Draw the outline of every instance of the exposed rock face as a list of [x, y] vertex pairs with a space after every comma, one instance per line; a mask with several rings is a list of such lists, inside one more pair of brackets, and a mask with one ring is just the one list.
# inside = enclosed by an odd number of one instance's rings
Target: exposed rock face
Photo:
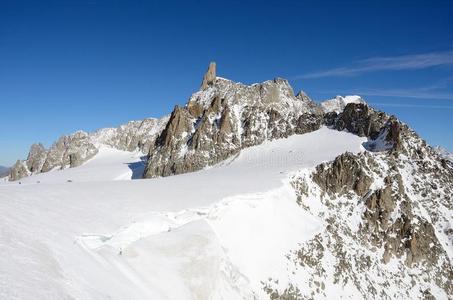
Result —
[[362, 168], [358, 161], [356, 156], [350, 153], [346, 153], [337, 157], [332, 163], [322, 164], [316, 167], [316, 171], [313, 176], [313, 181], [317, 183], [323, 190], [331, 195], [342, 195], [352, 190], [361, 196], [364, 196], [369, 190], [372, 181], [371, 179]]
[[327, 125], [341, 131], [346, 130], [357, 135], [369, 137], [373, 139], [377, 138], [380, 130], [388, 120], [389, 116], [382, 112], [376, 111], [368, 106], [367, 104], [361, 103], [348, 103], [345, 107], [343, 111], [339, 113], [333, 112], [327, 113], [325, 117], [325, 121]]
[[[366, 151], [356, 155], [348, 153], [341, 155], [331, 162], [322, 164], [311, 170], [302, 170], [293, 177], [292, 183], [297, 193], [299, 206], [326, 224], [320, 232], [288, 256], [288, 272], [294, 280], [289, 282], [287, 287], [280, 287], [273, 279], [263, 284], [263, 288], [271, 295], [284, 295], [288, 291], [298, 291], [292, 299], [347, 297], [347, 290], [356, 290], [368, 299], [424, 299], [431, 298], [447, 299], [453, 296], [451, 281], [453, 277], [453, 231], [451, 227], [451, 212], [453, 208], [453, 166], [445, 163], [437, 153], [405, 125], [393, 118], [388, 118], [377, 137], [393, 145], [380, 151]], [[343, 291], [341, 295], [326, 294], [334, 290]]]
[[67, 166], [74, 167], [78, 166], [90, 158], [97, 154], [98, 150], [90, 140], [89, 135], [85, 132], [79, 131], [71, 135], [62, 137], [55, 143], [52, 146], [47, 153], [46, 159], [40, 172], [46, 172], [56, 168], [62, 169]]
[[151, 147], [155, 144], [155, 140], [166, 124], [168, 117], [164, 117], [160, 119], [149, 118], [142, 121], [132, 121], [117, 128], [107, 128], [99, 130], [91, 134], [81, 131], [75, 133], [68, 136], [61, 136], [49, 149], [45, 149], [42, 144], [35, 144], [31, 146], [27, 159], [14, 165], [10, 172], [9, 180], [14, 181], [26, 176], [43, 172], [47, 172], [54, 169], [62, 169], [68, 167], [75, 167], [79, 166], [97, 154], [100, 145], [107, 145], [120, 150], [131, 151], [140, 151], [144, 153], [148, 153]]
[[201, 90], [204, 90], [208, 88], [208, 86], [212, 85], [216, 78], [216, 64], [215, 62], [211, 62], [209, 65], [208, 69], [203, 78], [201, 86]]
[[327, 126], [341, 131], [346, 130], [357, 135], [370, 138], [364, 145], [365, 148], [370, 151], [401, 150], [401, 139], [400, 135], [403, 129], [409, 130], [407, 126], [399, 121], [394, 116], [390, 116], [383, 112], [377, 111], [363, 102], [358, 103], [350, 103], [346, 105], [343, 111], [339, 112], [327, 112], [324, 116], [324, 121]]
[[26, 160], [26, 164], [28, 169], [31, 173], [35, 173], [40, 172], [46, 159], [47, 153], [47, 152], [43, 145], [39, 143], [40, 144], [33, 144], [30, 148], [28, 156]]
[[154, 144], [156, 138], [163, 129], [169, 118], [167, 115], [159, 119], [153, 118], [148, 118], [141, 121], [131, 121], [116, 128], [109, 128], [101, 129], [91, 134], [91, 139], [96, 143], [108, 145], [120, 150], [129, 151], [134, 151], [139, 150], [144, 153], [148, 153], [150, 149]]
[[17, 160], [15, 164], [11, 168], [9, 172], [9, 179], [10, 181], [17, 180], [21, 178], [25, 177], [29, 175], [29, 172], [25, 163], [19, 160]]
[[157, 140], [155, 146], [150, 152], [147, 166], [144, 177], [166, 176], [194, 171], [221, 161], [237, 153], [243, 148], [259, 144], [268, 139], [287, 137], [293, 134], [300, 134], [316, 130], [321, 126], [323, 121], [322, 110], [302, 92], [294, 96], [292, 89], [286, 80], [276, 79], [248, 86], [218, 77], [205, 75], [205, 79], [210, 78], [214, 80], [203, 89], [192, 95], [185, 107], [175, 107], [165, 128]]
[[322, 107], [311, 99], [305, 92], [301, 90], [297, 93], [296, 98], [299, 99], [308, 106], [315, 115], [323, 115], [324, 113], [324, 111]]

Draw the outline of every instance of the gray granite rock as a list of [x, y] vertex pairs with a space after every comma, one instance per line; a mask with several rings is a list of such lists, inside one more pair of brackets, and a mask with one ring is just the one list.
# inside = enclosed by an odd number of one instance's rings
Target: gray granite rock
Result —
[[139, 121], [131, 121], [116, 128], [107, 128], [101, 129], [91, 134], [91, 138], [95, 143], [108, 145], [117, 149], [127, 151], [136, 151], [138, 150], [144, 153], [148, 153], [153, 145], [158, 135], [163, 129], [169, 118], [167, 115], [159, 119], [153, 118], [149, 118]]
[[26, 165], [23, 161], [17, 160], [15, 164], [11, 167], [9, 174], [9, 181], [13, 181], [18, 180], [24, 177], [29, 176], [30, 173], [29, 172]]
[[203, 78], [201, 86], [201, 90], [204, 90], [208, 88], [208, 86], [212, 85], [216, 78], [216, 64], [215, 62], [211, 62]]
[[41, 143], [37, 143], [39, 144], [33, 144], [30, 148], [28, 156], [26, 160], [26, 164], [28, 169], [31, 173], [37, 173], [41, 171], [47, 155], [47, 151]]
[[[238, 83], [219, 77], [205, 75], [201, 90], [191, 96], [187, 104], [183, 107], [175, 107], [165, 128], [157, 139], [154, 148], [150, 151], [147, 167], [143, 177], [151, 177], [166, 176], [195, 171], [219, 162], [237, 153], [243, 148], [260, 144], [266, 140], [288, 137], [293, 134], [301, 134], [318, 129], [323, 123], [322, 109], [302, 92], [295, 96], [292, 89], [287, 81], [279, 78], [258, 84], [248, 85]], [[207, 72], [212, 75], [212, 65]]]
[[47, 153], [46, 159], [40, 172], [46, 172], [56, 168], [61, 169], [68, 167], [75, 167], [97, 154], [98, 150], [91, 141], [88, 133], [81, 131], [75, 133], [68, 136], [63, 136], [55, 143], [52, 146]]

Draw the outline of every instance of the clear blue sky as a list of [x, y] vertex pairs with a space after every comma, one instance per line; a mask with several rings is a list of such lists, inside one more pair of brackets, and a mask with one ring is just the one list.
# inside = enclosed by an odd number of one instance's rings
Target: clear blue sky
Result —
[[338, 94], [360, 94], [377, 107], [394, 114], [417, 130], [430, 144], [440, 144], [453, 151], [453, 1], [446, 1], [318, 1], [158, 1], [73, 0], [35, 1], [1, 0], [0, 8], [0, 165], [10, 165], [18, 158], [25, 158], [29, 145], [34, 142], [43, 142], [47, 147], [61, 135], [80, 129], [90, 131], [103, 127], [116, 126], [129, 120], [153, 116], [158, 117], [170, 112], [175, 104], [184, 104], [192, 92], [196, 91], [209, 61], [217, 61], [219, 76], [247, 83], [258, 82], [277, 77], [288, 78], [295, 90], [303, 89], [316, 100], [331, 98]]

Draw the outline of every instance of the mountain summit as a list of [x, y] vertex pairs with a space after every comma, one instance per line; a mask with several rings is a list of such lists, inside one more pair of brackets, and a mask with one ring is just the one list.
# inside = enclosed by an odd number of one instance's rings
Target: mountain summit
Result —
[[260, 144], [264, 141], [285, 137], [295, 134], [301, 134], [319, 129], [323, 121], [322, 111], [319, 106], [303, 94], [295, 96], [292, 89], [287, 81], [279, 78], [258, 84], [246, 85], [215, 76], [215, 64], [211, 63], [209, 68], [204, 78], [201, 90], [193, 94], [184, 107], [175, 107], [165, 128], [156, 140], [155, 145], [149, 155], [148, 163], [144, 177], [166, 176], [199, 170], [207, 166], [212, 165], [238, 153], [241, 149]]
[[209, 65], [208, 69], [205, 74], [201, 85], [201, 90], [204, 90], [215, 81], [216, 77], [216, 64], [215, 62], [211, 62]]
[[[358, 96], [342, 96], [317, 104], [302, 91], [295, 94], [287, 81], [280, 78], [249, 85], [239, 83], [217, 76], [216, 64], [211, 62], [198, 92], [191, 95], [184, 107], [176, 106], [168, 117], [130, 122], [117, 128], [102, 129], [92, 133], [78, 132], [61, 138], [47, 150], [41, 143], [33, 145], [26, 160], [18, 161], [10, 171], [9, 183], [2, 182], [0, 205], [2, 212], [0, 245], [7, 244], [0, 262], [7, 286], [0, 288], [0, 295], [19, 294], [39, 299], [58, 298], [215, 299], [324, 299], [345, 298], [386, 299], [449, 299], [453, 297], [453, 197], [453, 163], [445, 152], [431, 147], [410, 128], [396, 117], [374, 109]], [[16, 264], [24, 267], [28, 272], [17, 272]], [[130, 178], [161, 178], [129, 181]]]

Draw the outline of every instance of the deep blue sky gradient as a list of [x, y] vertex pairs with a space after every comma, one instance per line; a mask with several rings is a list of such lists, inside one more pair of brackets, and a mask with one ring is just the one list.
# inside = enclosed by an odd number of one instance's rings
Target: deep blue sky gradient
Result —
[[[338, 94], [361, 94], [377, 107], [394, 114], [414, 128], [431, 144], [440, 144], [453, 151], [453, 64], [448, 61], [453, 55], [453, 1], [361, 1], [130, 1], [72, 0], [37, 1], [1, 0], [0, 8], [0, 165], [11, 165], [18, 158], [24, 158], [32, 142], [43, 142], [47, 147], [60, 136], [80, 129], [90, 131], [100, 128], [116, 126], [130, 120], [161, 116], [170, 112], [175, 104], [183, 104], [198, 88], [209, 61], [217, 61], [219, 76], [246, 83], [258, 82], [277, 77], [288, 78], [295, 90], [303, 89], [315, 100], [331, 98]], [[441, 62], [432, 66], [416, 68], [376, 68], [355, 74], [313, 77], [314, 73], [340, 68], [360, 68], [366, 59], [379, 57], [398, 58], [419, 54], [428, 55], [433, 54], [441, 57]]]

